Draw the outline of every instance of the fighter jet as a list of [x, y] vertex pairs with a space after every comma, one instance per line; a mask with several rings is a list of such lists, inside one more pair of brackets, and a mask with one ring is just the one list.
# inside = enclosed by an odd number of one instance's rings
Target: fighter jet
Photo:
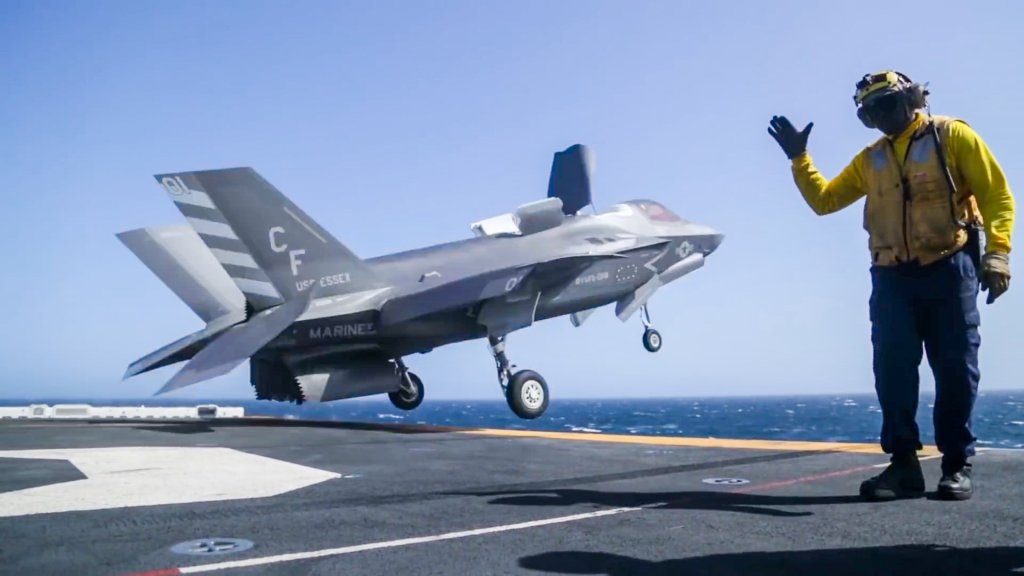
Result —
[[642, 344], [656, 353], [663, 344], [646, 308], [650, 299], [661, 287], [702, 267], [724, 236], [709, 226], [684, 220], [655, 200], [625, 200], [598, 213], [590, 197], [594, 155], [587, 147], [577, 144], [554, 154], [546, 198], [519, 206], [516, 210], [472, 223], [465, 239], [367, 259], [358, 257], [250, 167], [155, 175], [188, 224], [142, 228], [117, 234], [118, 238], [206, 323], [205, 327], [130, 364], [124, 378], [181, 362], [186, 364], [158, 391], [158, 395], [226, 374], [247, 360], [256, 399], [295, 402], [324, 402], [386, 393], [397, 408], [412, 411], [424, 401], [424, 384], [405, 364], [404, 358], [457, 342], [486, 338], [495, 361], [499, 385], [513, 413], [526, 420], [542, 416], [549, 404], [547, 381], [536, 371], [514, 367], [505, 352], [506, 337], [539, 321], [567, 315], [577, 328], [597, 309], [609, 305], [623, 323], [639, 311], [644, 328]]

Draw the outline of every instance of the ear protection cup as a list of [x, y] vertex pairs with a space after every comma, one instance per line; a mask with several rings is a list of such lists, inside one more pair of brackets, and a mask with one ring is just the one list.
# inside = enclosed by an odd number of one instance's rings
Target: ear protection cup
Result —
[[927, 104], [926, 96], [930, 93], [921, 84], [913, 83], [906, 90], [909, 106], [914, 109], [924, 108]]

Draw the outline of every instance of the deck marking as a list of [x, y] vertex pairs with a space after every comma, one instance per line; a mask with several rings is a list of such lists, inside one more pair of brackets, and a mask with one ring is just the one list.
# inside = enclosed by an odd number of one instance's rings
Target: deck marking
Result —
[[746, 479], [731, 477], [720, 477], [716, 478], [706, 478], [702, 480], [702, 483], [714, 485], [741, 485], [750, 483], [750, 481]]
[[0, 518], [37, 514], [268, 497], [285, 493], [339, 477], [340, 474], [227, 448], [145, 446], [78, 449], [15, 450], [0, 451], [0, 457], [28, 459], [67, 460], [85, 475], [84, 479], [0, 493]]
[[[934, 455], [930, 455], [922, 457], [919, 457], [918, 461], [923, 461], [942, 458], [942, 454], [936, 454]], [[882, 463], [874, 465], [875, 468], [884, 468], [889, 466], [889, 462], [884, 462], [886, 463]]]
[[[791, 451], [827, 451], [868, 454], [883, 454], [880, 446], [875, 443], [863, 443], [741, 439], [684, 437], [670, 436], [646, 436], [522, 430], [498, 429], [467, 429], [457, 433], [486, 436], [547, 439], [670, 446]], [[928, 456], [938, 454], [935, 446], [926, 446], [920, 453]]]
[[644, 509], [639, 507], [625, 507], [578, 514], [513, 524], [429, 536], [417, 537], [342, 547], [240, 560], [180, 567], [176, 569], [182, 574], [200, 573], [228, 569], [262, 566], [271, 564], [336, 556], [374, 550], [407, 546], [426, 543], [520, 530], [549, 525], [566, 523], [600, 517], [612, 516]]
[[759, 484], [733, 490], [730, 492], [739, 493], [746, 493], [772, 489], [815, 481], [843, 476], [874, 469], [876, 465], [865, 465], [852, 468], [839, 470], [820, 474], [810, 475], [792, 479]]
[[[267, 565], [277, 563], [315, 559], [389, 548], [394, 548], [426, 543], [499, 533], [557, 524], [568, 523], [593, 518], [611, 516], [653, 508], [673, 503], [669, 501], [646, 504], [638, 507], [625, 507], [513, 524], [450, 533], [326, 549], [215, 563], [188, 566], [144, 572], [127, 574], [122, 576], [167, 576], [177, 574], [190, 574]], [[732, 493], [748, 493], [843, 476], [873, 469], [877, 465], [865, 465], [856, 467], [780, 481], [735, 488], [726, 492]]]

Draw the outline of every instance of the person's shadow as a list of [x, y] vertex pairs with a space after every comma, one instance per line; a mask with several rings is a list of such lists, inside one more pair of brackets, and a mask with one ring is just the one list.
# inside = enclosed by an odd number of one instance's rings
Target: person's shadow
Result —
[[783, 517], [808, 516], [812, 512], [800, 512], [775, 509], [769, 506], [795, 506], [843, 504], [864, 502], [859, 496], [776, 496], [730, 492], [703, 491], [661, 492], [625, 492], [572, 489], [557, 489], [553, 490], [536, 490], [481, 492], [458, 492], [461, 496], [497, 496], [488, 503], [496, 505], [537, 506], [559, 506], [590, 505], [613, 508], [644, 507], [651, 509], [678, 509], [728, 511]]
[[860, 548], [718, 554], [660, 561], [651, 561], [610, 553], [573, 551], [551, 552], [520, 558], [519, 565], [524, 569], [550, 573], [616, 576], [752, 576], [826, 575], [831, 576], [906, 576], [920, 574], [930, 576], [1009, 576], [1021, 573], [1016, 570], [1024, 566], [1024, 547], [956, 548], [928, 545], [903, 545]]

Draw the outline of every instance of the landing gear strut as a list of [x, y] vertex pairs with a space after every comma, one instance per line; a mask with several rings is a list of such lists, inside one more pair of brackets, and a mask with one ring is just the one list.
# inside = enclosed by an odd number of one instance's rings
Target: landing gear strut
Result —
[[424, 388], [422, 382], [418, 376], [409, 370], [400, 358], [395, 360], [396, 367], [400, 380], [400, 385], [399, 389], [388, 394], [389, 399], [396, 408], [407, 411], [415, 409], [422, 403], [424, 396]]
[[513, 412], [522, 419], [533, 419], [542, 415], [549, 404], [547, 383], [540, 374], [531, 370], [523, 370], [515, 371], [515, 366], [511, 364], [504, 351], [505, 347], [505, 336], [489, 336], [488, 340], [492, 354], [495, 359], [499, 383], [509, 405]]
[[641, 306], [641, 319], [645, 329], [642, 340], [644, 346], [648, 351], [653, 353], [659, 351], [662, 345], [662, 339], [660, 334], [657, 330], [653, 328], [649, 313], [646, 305]]

